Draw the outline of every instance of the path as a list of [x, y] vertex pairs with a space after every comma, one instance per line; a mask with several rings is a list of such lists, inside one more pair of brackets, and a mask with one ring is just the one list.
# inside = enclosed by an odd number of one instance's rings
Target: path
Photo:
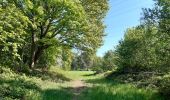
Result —
[[80, 100], [78, 99], [82, 91], [86, 88], [86, 84], [81, 80], [74, 80], [70, 82], [71, 84], [72, 91], [74, 95], [73, 100]]

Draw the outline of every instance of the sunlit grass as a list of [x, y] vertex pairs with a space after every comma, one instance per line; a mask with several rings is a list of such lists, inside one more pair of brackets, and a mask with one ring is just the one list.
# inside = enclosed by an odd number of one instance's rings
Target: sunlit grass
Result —
[[164, 99], [160, 97], [156, 92], [156, 91], [148, 89], [143, 89], [145, 88], [141, 89], [136, 87], [130, 84], [125, 84], [115, 83], [111, 84], [106, 82], [104, 82], [100, 84], [97, 84], [94, 86], [90, 88], [88, 88], [83, 92], [81, 98], [82, 96], [82, 100], [162, 100]]
[[[137, 88], [135, 85], [131, 84], [124, 84], [113, 81], [111, 81], [104, 79], [104, 74], [94, 75], [94, 72], [92, 71], [58, 71], [69, 78], [73, 80], [82, 80], [89, 84], [87, 84], [87, 86], [80, 95], [79, 98], [79, 100], [163, 100], [163, 98], [160, 98], [162, 97], [158, 95], [156, 90], [147, 89], [143, 88]], [[65, 89], [69, 87], [69, 82], [64, 82], [66, 83], [59, 84], [57, 85], [63, 87], [56, 90], [47, 91], [50, 92], [54, 92], [54, 94], [57, 93], [59, 93], [55, 95], [57, 96], [53, 96], [53, 94], [49, 93], [45, 94], [47, 95], [46, 97], [50, 96], [58, 98], [57, 100], [72, 100], [73, 95], [74, 96], [71, 92], [72, 91], [68, 89]], [[64, 98], [64, 96], [67, 96], [67, 98]], [[51, 100], [56, 100], [54, 99], [48, 99]], [[60, 92], [60, 93], [57, 92], [61, 91]], [[54, 87], [53, 85], [52, 87]], [[68, 92], [69, 90], [70, 92]], [[48, 100], [47, 98], [46, 100]]]
[[[94, 75], [94, 71], [64, 71], [60, 69], [57, 69], [53, 68], [55, 69], [50, 69], [54, 74], [57, 78], [61, 79], [57, 76], [62, 76], [61, 80], [64, 77], [70, 78], [70, 80], [65, 80], [57, 82], [58, 81], [49, 80], [45, 80], [38, 77], [31, 76], [31, 77], [24, 75], [26, 76], [21, 76], [13, 72], [9, 71], [5, 72], [5, 73], [0, 75], [1, 81], [1, 85], [5, 85], [1, 86], [1, 92], [6, 93], [5, 90], [8, 94], [9, 92], [11, 97], [12, 95], [17, 96], [15, 93], [19, 93], [22, 98], [22, 93], [18, 92], [16, 92], [20, 89], [19, 91], [23, 91], [23, 94], [27, 94], [23, 97], [28, 100], [72, 100], [75, 95], [72, 91], [73, 91], [73, 87], [72, 89], [71, 87], [70, 81], [77, 80], [82, 80], [85, 82], [86, 86], [81, 92], [79, 96], [78, 100], [164, 100], [158, 95], [156, 90], [147, 89], [143, 88], [137, 88], [135, 85], [131, 84], [125, 84], [114, 81], [111, 81], [104, 79], [104, 74]], [[7, 90], [9, 88], [16, 89], [17, 91], [11, 90]], [[30, 91], [25, 91], [25, 89], [30, 89]], [[23, 86], [24, 88], [23, 89], [19, 86]], [[3, 88], [4, 91], [2, 91]], [[4, 94], [4, 95], [8, 96], [5, 94]]]

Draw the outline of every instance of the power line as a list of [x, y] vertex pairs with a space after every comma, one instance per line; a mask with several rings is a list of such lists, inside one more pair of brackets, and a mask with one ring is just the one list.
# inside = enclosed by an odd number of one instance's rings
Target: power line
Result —
[[137, 6], [136, 8], [128, 9], [126, 10], [113, 15], [114, 16], [120, 16], [134, 11], [139, 10]]
[[[120, 16], [128, 13], [131, 12], [141, 9], [140, 7], [141, 6], [135, 6], [135, 7], [128, 9], [125, 10], [120, 12], [116, 13], [113, 15], [111, 16]], [[141, 10], [141, 11], [142, 11], [143, 10]]]
[[[114, 6], [112, 7], [115, 8], [114, 11], [117, 12], [117, 11], [126, 7], [126, 5], [119, 5], [118, 7]], [[128, 7], [133, 7], [135, 5], [135, 6], [141, 6], [139, 2], [138, 5], [136, 5], [136, 3], [132, 3], [130, 4], [126, 3], [130, 6]], [[125, 0], [127, 1], [129, 0]]]
[[125, 0], [121, 0], [121, 1], [113, 5], [116, 5], [112, 7], [117, 8], [115, 7], [119, 8], [123, 5], [121, 4], [127, 4], [129, 0], [126, 0], [126, 3]]
[[[126, 3], [128, 1], [130, 0], [126, 0], [126, 1], [125, 3], [125, 0], [121, 0], [114, 5], [117, 5], [122, 4]], [[123, 2], [124, 3], [122, 3], [122, 2]]]

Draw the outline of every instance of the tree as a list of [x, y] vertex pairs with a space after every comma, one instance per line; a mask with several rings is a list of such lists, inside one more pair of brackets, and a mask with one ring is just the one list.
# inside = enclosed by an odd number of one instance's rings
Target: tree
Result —
[[111, 50], [110, 50], [106, 52], [103, 58], [103, 70], [106, 71], [116, 69], [115, 61], [116, 57], [114, 52]]
[[[85, 40], [82, 42], [87, 42], [85, 43], [90, 45], [89, 46], [93, 48], [93, 52], [96, 52], [97, 48], [99, 48], [103, 43], [103, 36], [105, 36], [104, 29], [105, 29], [105, 25], [103, 24], [103, 20], [106, 15], [107, 12], [109, 8], [108, 0], [80, 0], [82, 3], [83, 8], [84, 8], [86, 13], [88, 17], [88, 22], [90, 23], [88, 23], [91, 28], [90, 27], [89, 32], [92, 33], [88, 35], [89, 39], [89, 40]], [[88, 41], [90, 40], [90, 42]]]
[[44, 51], [38, 60], [36, 66], [38, 68], [47, 69], [51, 67], [52, 66], [58, 66], [57, 60], [60, 59], [61, 53], [62, 55], [62, 51], [61, 47], [53, 46], [51, 47], [47, 48], [49, 49], [44, 50]]
[[62, 66], [61, 67], [65, 70], [71, 70], [71, 66], [73, 59], [73, 54], [70, 48], [64, 48], [66, 47], [62, 48], [62, 50], [61, 54], [62, 60], [61, 59], [62, 63]]
[[170, 5], [170, 1], [168, 0], [154, 0], [156, 1], [155, 6], [154, 8], [150, 9], [144, 9], [144, 13], [143, 22], [145, 24], [151, 24], [155, 26], [156, 26], [157, 30], [158, 30], [156, 35], [154, 36], [157, 37], [157, 43], [155, 43], [156, 53], [158, 60], [157, 58], [158, 62], [158, 66], [160, 67], [160, 70], [168, 71], [169, 67], [167, 66], [170, 66], [169, 60], [170, 56], [170, 44], [169, 46], [170, 38], [169, 40], [170, 34], [169, 35], [170, 31], [170, 11], [169, 7]]
[[[10, 15], [17, 18], [11, 18], [21, 27], [17, 28], [21, 30], [16, 32], [19, 40], [22, 39], [22, 45], [14, 51], [17, 52], [19, 58], [20, 56], [20, 61], [13, 60], [21, 64], [19, 66], [25, 65], [29, 65], [29, 68], [32, 69], [41, 61], [40, 58], [47, 57], [45, 52], [48, 52], [49, 48], [53, 48], [53, 46], [72, 49], [73, 48], [79, 49], [83, 52], [95, 52], [98, 47], [102, 45], [102, 39], [104, 35], [104, 30], [103, 19], [108, 9], [108, 1], [106, 0], [97, 1], [85, 0], [76, 1], [68, 0], [2, 0], [0, 6], [4, 11], [0, 13], [8, 16], [5, 16], [10, 19]], [[10, 24], [10, 22], [5, 20], [1, 20], [2, 23], [7, 22], [6, 23], [11, 25], [11, 27], [15, 27], [15, 24]], [[8, 14], [10, 7], [15, 8], [10, 10], [14, 12], [12, 14]], [[8, 31], [8, 29], [3, 28], [2, 32]], [[22, 19], [20, 24], [16, 22], [19, 22], [18, 18]], [[17, 40], [15, 40], [11, 43], [15, 43]], [[11, 29], [11, 31], [15, 31], [15, 29]], [[2, 25], [0, 27], [3, 27], [3, 23]], [[4, 45], [6, 43], [1, 43]], [[3, 16], [0, 17], [3, 19]], [[18, 34], [23, 34], [21, 35]]]
[[91, 69], [94, 71], [96, 71], [96, 74], [103, 72], [104, 72], [103, 67], [103, 61], [104, 61], [102, 57], [100, 57], [94, 56], [93, 59], [93, 64]]
[[129, 68], [132, 70], [145, 70], [151, 69], [155, 71], [164, 72], [168, 71], [168, 66], [170, 65], [169, 60], [170, 56], [169, 47], [170, 38], [169, 40], [169, 28], [170, 20], [169, 14], [170, 10], [168, 8], [170, 4], [169, 0], [156, 0], [155, 7], [151, 9], [143, 9], [144, 13], [144, 15], [142, 19], [143, 22], [139, 26], [132, 28], [128, 29], [125, 34], [124, 39], [120, 41], [120, 42], [116, 49], [116, 54], [118, 58], [116, 62], [117, 66], [121, 68]]
[[139, 62], [138, 64], [139, 61], [136, 61], [135, 56], [136, 58], [136, 53], [139, 52], [141, 44], [143, 43], [141, 43], [142, 39], [142, 35], [141, 30], [138, 30], [134, 28], [130, 28], [132, 29], [128, 29], [125, 34], [124, 38], [117, 47], [116, 50], [117, 56], [118, 54], [118, 60], [117, 58], [118, 63], [117, 63], [120, 68], [127, 68], [132, 67], [141, 66]]
[[157, 30], [155, 27], [151, 26], [150, 27], [143, 25], [141, 25], [136, 27], [128, 29], [125, 34], [124, 38], [117, 47], [115, 52], [116, 52], [117, 57], [116, 64], [119, 68], [120, 69], [126, 70], [128, 71], [133, 70], [137, 71], [146, 70], [152, 69], [158, 67], [157, 62], [158, 64], [158, 61], [156, 53], [156, 49], [155, 45], [157, 42], [157, 37], [154, 36], [157, 34]]
[[72, 65], [72, 69], [76, 69], [87, 70], [93, 66], [93, 58], [94, 54], [92, 54], [89, 52], [83, 52], [79, 53], [75, 53], [73, 59]]
[[[42, 55], [43, 51], [51, 46], [56, 45], [63, 45], [72, 47], [76, 47], [85, 46], [86, 44], [82, 45], [81, 40], [84, 40], [85, 36], [87, 35], [86, 32], [88, 28], [87, 20], [85, 13], [82, 6], [81, 5], [78, 1], [66, 0], [32, 0], [34, 1], [28, 0], [9, 0], [9, 3], [15, 4], [15, 5], [19, 10], [20, 8], [20, 12], [24, 14], [24, 16], [28, 18], [30, 22], [29, 26], [26, 30], [29, 35], [28, 43], [27, 45], [30, 45], [30, 54], [29, 60], [30, 64], [29, 63], [30, 68], [33, 68], [35, 64], [38, 60], [41, 55]], [[30, 44], [29, 43], [30, 41], [32, 43]]]
[[14, 5], [10, 4], [7, 7], [7, 2], [4, 1], [3, 3], [1, 0], [0, 5], [0, 60], [0, 65], [7, 66], [19, 66], [19, 62], [21, 61], [21, 58], [19, 50], [21, 50], [23, 46], [25, 43], [26, 34], [27, 34], [25, 29], [28, 28], [28, 24], [29, 22], [28, 18], [23, 15]]

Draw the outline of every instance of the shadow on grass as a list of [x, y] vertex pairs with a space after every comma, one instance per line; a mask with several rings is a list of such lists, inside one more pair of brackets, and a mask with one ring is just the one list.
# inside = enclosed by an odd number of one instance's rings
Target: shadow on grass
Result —
[[[10, 80], [2, 79], [0, 81], [0, 96], [4, 98], [7, 98], [11, 100], [12, 99], [19, 99], [24, 100], [28, 98], [33, 99], [39, 98], [36, 95], [41, 92], [41, 90], [35, 83], [30, 81], [26, 81], [25, 79], [15, 78], [17, 79], [8, 79]], [[33, 94], [35, 95], [32, 95]]]
[[94, 79], [89, 79], [85, 81], [86, 83], [97, 84], [101, 84], [102, 85], [103, 84], [110, 85], [123, 84], [123, 83], [117, 81], [111, 80], [104, 78], [98, 78]]
[[108, 90], [103, 87], [92, 87], [94, 88], [89, 88], [85, 91], [82, 93], [81, 98], [80, 100], [163, 100], [163, 99], [155, 97], [155, 95], [148, 96], [144, 93], [134, 91], [128, 90], [129, 91], [125, 90], [124, 91], [126, 92], [123, 92], [123, 90], [119, 90], [115, 91], [108, 89]]
[[65, 81], [69, 81], [71, 80], [63, 75], [63, 74], [51, 71], [44, 71], [38, 70], [34, 70], [30, 73], [28, 73], [28, 75], [37, 77], [42, 79], [43, 80], [51, 80], [55, 82]]
[[71, 87], [61, 87], [57, 89], [48, 89], [43, 91], [42, 96], [42, 100], [80, 100], [84, 98], [85, 97], [81, 98], [81, 97], [83, 90], [89, 89], [85, 86], [82, 87], [75, 87], [77, 88]]
[[94, 84], [93, 85], [93, 87], [89, 88], [88, 88], [84, 91], [83, 92], [81, 96], [82, 99], [80, 100], [164, 100], [159, 94], [153, 91], [148, 89], [148, 90], [140, 88], [138, 88], [134, 86], [129, 84], [121, 83], [119, 82], [106, 79], [90, 79], [85, 81], [88, 83]]
[[73, 94], [71, 92], [70, 93], [68, 88], [68, 90], [63, 88], [59, 89], [48, 89], [44, 91], [43, 91], [42, 95], [43, 93], [42, 98], [42, 100], [70, 100], [73, 98]]
[[95, 73], [90, 73], [92, 74], [87, 74], [81, 75], [87, 77], [91, 76], [95, 76], [97, 74]]

